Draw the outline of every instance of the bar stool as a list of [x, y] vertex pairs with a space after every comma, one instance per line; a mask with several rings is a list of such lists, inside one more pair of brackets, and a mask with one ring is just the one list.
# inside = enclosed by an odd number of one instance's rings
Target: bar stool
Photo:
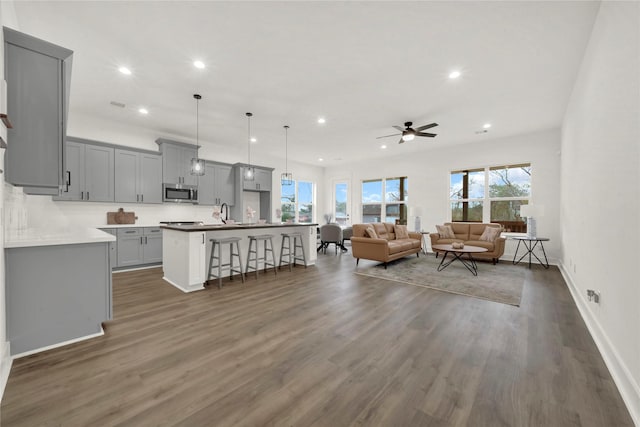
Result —
[[[290, 232], [288, 233], [282, 233], [282, 239], [279, 264], [278, 268], [281, 268], [283, 262], [283, 258], [287, 256], [287, 263], [289, 266], [289, 271], [292, 271], [292, 265], [295, 266], [296, 260], [303, 261], [305, 268], [307, 267], [306, 256], [302, 242], [302, 232]], [[297, 249], [300, 248], [303, 256], [298, 256]], [[291, 251], [292, 247], [290, 242], [293, 237], [293, 254]], [[285, 247], [285, 242], [287, 243]]]
[[[258, 278], [258, 267], [259, 261], [263, 261], [265, 272], [268, 266], [272, 266], [274, 270], [274, 274], [277, 274], [276, 270], [275, 257], [273, 249], [273, 240], [272, 242], [273, 235], [267, 234], [261, 235], [249, 236], [249, 246], [245, 271], [247, 275], [252, 270], [254, 270], [256, 274], [256, 278]], [[262, 240], [263, 244], [264, 250], [262, 258], [258, 256], [259, 244]], [[271, 252], [272, 263], [268, 261], [267, 252]], [[252, 261], [254, 262], [254, 266], [250, 266]], [[255, 248], [253, 248], [255, 243]]]
[[[212, 242], [207, 281], [212, 278], [218, 279], [218, 288], [222, 288], [222, 270], [229, 271], [230, 280], [233, 280], [233, 272], [241, 274], [242, 281], [244, 284], [245, 278], [242, 268], [242, 263], [239, 246], [240, 237], [229, 237], [225, 238], [214, 238], [209, 240]], [[229, 263], [222, 263], [222, 245], [229, 244], [230, 252]], [[238, 261], [238, 265], [235, 269], [233, 263], [234, 257], [236, 257]], [[218, 254], [216, 257], [216, 247], [218, 250]], [[217, 268], [217, 274], [213, 273]], [[236, 251], [234, 252], [234, 243]], [[214, 260], [217, 263], [214, 265]]]

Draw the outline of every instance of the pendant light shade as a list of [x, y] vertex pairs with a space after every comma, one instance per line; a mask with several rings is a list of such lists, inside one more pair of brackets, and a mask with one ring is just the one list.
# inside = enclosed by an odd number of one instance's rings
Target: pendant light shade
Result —
[[246, 114], [248, 122], [248, 165], [244, 169], [243, 178], [247, 181], [253, 181], [255, 178], [255, 173], [254, 169], [251, 165], [251, 121], [252, 113], [248, 112]]
[[198, 94], [194, 94], [193, 96], [196, 101], [196, 140], [197, 144], [196, 153], [196, 157], [191, 159], [191, 167], [190, 171], [191, 175], [201, 176], [205, 174], [205, 163], [203, 159], [199, 159], [198, 153], [199, 149], [199, 101], [202, 97]]
[[284, 125], [285, 133], [285, 172], [281, 174], [281, 185], [293, 185], [293, 178], [292, 173], [288, 172], [288, 133], [289, 125]]

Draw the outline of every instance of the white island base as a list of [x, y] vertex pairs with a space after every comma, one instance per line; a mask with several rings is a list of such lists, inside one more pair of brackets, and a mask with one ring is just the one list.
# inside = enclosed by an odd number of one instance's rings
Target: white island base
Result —
[[[208, 276], [208, 266], [211, 249], [210, 238], [241, 237], [239, 244], [243, 272], [245, 269], [250, 235], [272, 234], [275, 260], [278, 265], [282, 238], [280, 234], [290, 232], [300, 232], [302, 236], [302, 241], [308, 265], [314, 265], [317, 259], [316, 244], [316, 224], [260, 224], [258, 225], [243, 225], [227, 226], [207, 225], [199, 226], [184, 225], [163, 227], [163, 279], [183, 292], [191, 292], [204, 289], [204, 284]], [[229, 245], [223, 245], [222, 252], [222, 263], [228, 263], [229, 257]], [[227, 277], [230, 273], [226, 271], [222, 274]], [[258, 255], [262, 256], [262, 244]], [[264, 268], [263, 263], [259, 262], [259, 267]]]

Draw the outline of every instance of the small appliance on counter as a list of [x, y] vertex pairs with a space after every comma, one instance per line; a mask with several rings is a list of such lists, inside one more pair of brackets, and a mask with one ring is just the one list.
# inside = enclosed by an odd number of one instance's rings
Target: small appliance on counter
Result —
[[198, 186], [179, 184], [173, 184], [163, 183], [163, 202], [178, 202], [198, 204]]

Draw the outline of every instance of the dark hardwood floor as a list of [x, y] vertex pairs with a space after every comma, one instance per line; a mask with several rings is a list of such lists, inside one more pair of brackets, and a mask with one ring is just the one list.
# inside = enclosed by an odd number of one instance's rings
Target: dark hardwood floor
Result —
[[556, 267], [527, 269], [521, 308], [357, 275], [351, 253], [335, 255], [321, 253], [316, 266], [252, 277], [244, 284], [237, 280], [186, 295], [161, 280], [161, 268], [114, 274], [114, 320], [105, 325], [106, 336], [15, 360], [1, 406], [1, 426], [145, 426], [149, 425], [228, 426], [628, 426], [634, 425]]

